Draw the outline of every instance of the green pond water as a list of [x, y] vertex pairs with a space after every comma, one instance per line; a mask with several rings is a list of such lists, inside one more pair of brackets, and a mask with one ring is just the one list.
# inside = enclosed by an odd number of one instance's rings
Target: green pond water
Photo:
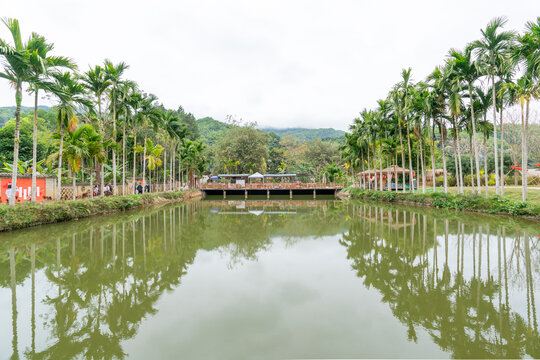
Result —
[[204, 200], [194, 203], [165, 206], [0, 234], [0, 359], [27, 359], [113, 358], [150, 359], [407, 358], [540, 358], [537, 306], [540, 283], [540, 225], [511, 218], [333, 200]]

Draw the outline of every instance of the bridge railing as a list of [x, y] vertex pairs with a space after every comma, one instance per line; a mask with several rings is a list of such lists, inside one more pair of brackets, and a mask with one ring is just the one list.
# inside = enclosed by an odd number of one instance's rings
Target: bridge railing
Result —
[[344, 184], [324, 183], [251, 183], [243, 184], [221, 183], [208, 183], [206, 184], [201, 184], [201, 189], [206, 190], [259, 190], [267, 190], [282, 189], [286, 190], [305, 189], [342, 189]]

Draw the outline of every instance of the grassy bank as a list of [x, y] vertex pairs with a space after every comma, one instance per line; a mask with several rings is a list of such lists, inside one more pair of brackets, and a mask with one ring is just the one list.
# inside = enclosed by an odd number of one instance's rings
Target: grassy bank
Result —
[[80, 218], [112, 212], [128, 210], [143, 206], [183, 200], [197, 196], [198, 191], [194, 192], [175, 192], [143, 194], [120, 196], [113, 196], [71, 201], [65, 201], [45, 203], [27, 203], [17, 204], [14, 208], [7, 205], [0, 205], [0, 231], [7, 231], [34, 226], [78, 219]]
[[516, 201], [505, 198], [494, 196], [487, 198], [481, 196], [471, 195], [467, 195], [447, 194], [439, 192], [425, 193], [401, 193], [382, 191], [367, 190], [356, 188], [348, 188], [343, 191], [348, 191], [351, 198], [389, 202], [410, 203], [441, 208], [472, 211], [495, 214], [502, 214], [520, 216], [534, 217], [540, 220], [540, 206], [528, 202]]

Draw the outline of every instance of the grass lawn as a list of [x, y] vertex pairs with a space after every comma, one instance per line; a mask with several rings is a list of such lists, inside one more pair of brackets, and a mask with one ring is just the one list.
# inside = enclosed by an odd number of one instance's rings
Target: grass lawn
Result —
[[[505, 197], [515, 201], [521, 201], [522, 197], [522, 191], [521, 187], [513, 187], [505, 186]], [[540, 187], [533, 186], [528, 188], [528, 199], [531, 204], [540, 205]], [[489, 187], [488, 191], [490, 196], [496, 195], [495, 187]], [[464, 190], [465, 194], [472, 194], [472, 187], [465, 187]], [[457, 187], [450, 187], [449, 192], [453, 194], [457, 193]], [[431, 192], [434, 190], [430, 187], [426, 187], [426, 192]], [[444, 187], [438, 187], [435, 191], [444, 191]], [[486, 188], [482, 187], [482, 195], [486, 194], [485, 193], [485, 189]], [[421, 184], [418, 192], [422, 191]]]

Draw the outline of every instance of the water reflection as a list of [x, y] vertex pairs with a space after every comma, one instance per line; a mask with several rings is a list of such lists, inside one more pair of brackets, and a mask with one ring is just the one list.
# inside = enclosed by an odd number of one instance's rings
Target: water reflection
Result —
[[508, 219], [435, 212], [330, 201], [203, 201], [177, 206], [173, 206], [26, 230], [0, 236], [1, 251], [0, 270], [1, 299], [9, 291], [11, 295], [11, 331], [11, 353], [1, 353], [14, 359], [103, 358], [125, 358], [123, 342], [135, 337], [143, 320], [159, 312], [157, 302], [163, 293], [178, 288], [200, 251], [218, 251], [228, 253], [231, 267], [240, 266], [244, 260], [256, 261], [259, 254], [271, 251], [272, 239], [278, 236], [291, 245], [308, 237], [338, 234], [352, 268], [358, 277], [358, 285], [377, 289], [395, 318], [405, 325], [409, 341], [417, 341], [419, 329], [424, 329], [442, 350], [457, 358], [471, 358], [540, 356], [535, 296], [540, 271], [539, 226]]
[[[477, 218], [451, 221], [414, 212], [363, 205], [353, 206], [355, 216], [341, 242], [346, 247], [354, 269], [365, 285], [377, 289], [394, 314], [408, 329], [408, 337], [412, 342], [417, 340], [416, 330], [420, 327], [429, 332], [434, 342], [457, 358], [519, 358], [526, 355], [536, 358], [540, 357], [540, 347], [534, 290], [537, 286], [540, 254], [538, 237], [531, 237], [529, 230], [520, 223], [513, 227], [498, 226]], [[514, 309], [511, 304], [526, 302], [525, 309]]]

